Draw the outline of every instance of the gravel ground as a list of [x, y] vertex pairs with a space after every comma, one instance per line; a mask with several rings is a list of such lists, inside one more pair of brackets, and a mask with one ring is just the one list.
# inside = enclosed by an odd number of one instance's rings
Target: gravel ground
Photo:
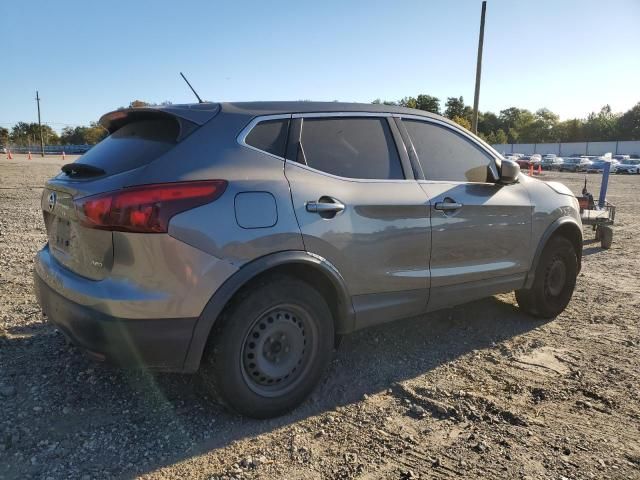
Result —
[[[640, 398], [638, 391], [640, 332], [638, 325], [640, 280], [639, 245], [640, 221], [634, 211], [640, 201], [640, 176], [613, 176], [608, 199], [618, 205], [613, 248], [603, 252], [587, 230], [583, 266], [572, 302], [562, 315], [550, 322], [537, 321], [518, 311], [513, 294], [501, 295], [415, 319], [384, 325], [346, 337], [319, 388], [303, 406], [287, 416], [263, 422], [233, 416], [207, 400], [194, 377], [121, 370], [93, 362], [66, 342], [55, 328], [44, 322], [32, 292], [32, 256], [46, 242], [39, 202], [42, 183], [59, 169], [61, 159], [0, 161], [0, 479], [27, 478], [197, 478], [201, 479], [262, 478], [310, 479], [315, 478], [403, 479], [456, 477], [471, 478], [621, 478], [640, 478]], [[580, 192], [584, 174], [545, 174]], [[589, 176], [592, 191], [598, 191], [600, 176]]]

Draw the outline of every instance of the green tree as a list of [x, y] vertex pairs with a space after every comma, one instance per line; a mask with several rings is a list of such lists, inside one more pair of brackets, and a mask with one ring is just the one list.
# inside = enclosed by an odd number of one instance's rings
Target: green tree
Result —
[[618, 129], [621, 140], [640, 140], [640, 102], [622, 115], [619, 119], [618, 124]]
[[585, 133], [589, 141], [603, 141], [616, 140], [619, 116], [613, 113], [609, 105], [604, 105], [597, 114], [593, 112], [588, 116], [584, 126]]
[[420, 94], [416, 99], [416, 108], [422, 110], [437, 114], [440, 114], [440, 100], [436, 97], [429, 95], [424, 94]]
[[471, 128], [471, 123], [468, 119], [463, 116], [454, 116], [451, 120], [468, 130], [472, 129]]
[[[9, 138], [11, 143], [17, 146], [38, 146], [40, 143], [40, 128], [38, 123], [34, 123], [18, 122], [12, 129]], [[49, 126], [45, 124], [46, 125], [42, 125], [42, 135], [45, 144], [54, 145], [59, 143], [59, 138], [56, 132]]]
[[74, 145], [87, 144], [92, 145], [97, 143], [107, 136], [107, 131], [95, 122], [91, 122], [90, 126], [65, 127], [60, 138], [62, 144], [69, 145], [69, 144]]
[[459, 97], [448, 97], [445, 106], [445, 110], [444, 115], [448, 118], [453, 120], [454, 117], [465, 118], [465, 107], [464, 100], [462, 96]]
[[555, 132], [554, 134], [559, 142], [581, 142], [586, 140], [583, 130], [584, 125], [584, 121], [580, 119], [576, 118], [558, 122], [554, 128]]
[[9, 145], [9, 132], [8, 128], [0, 127], [0, 145], [5, 146]]
[[520, 124], [519, 129], [521, 142], [540, 143], [556, 142], [560, 140], [556, 136], [555, 128], [559, 121], [559, 117], [548, 109], [543, 108], [536, 111], [532, 118], [526, 115], [520, 119], [525, 121]]
[[398, 105], [402, 107], [409, 108], [417, 108], [417, 102], [416, 98], [412, 97], [404, 97], [398, 101]]
[[527, 129], [528, 125], [534, 121], [535, 117], [529, 110], [510, 107], [510, 108], [500, 111], [499, 119], [501, 123], [501, 127], [507, 134], [509, 144], [510, 143], [517, 143], [520, 141], [524, 141], [522, 133]]
[[479, 112], [478, 119], [478, 133], [484, 135], [488, 135], [493, 132], [501, 128], [502, 125], [497, 115], [491, 112]]
[[508, 140], [507, 135], [503, 130], [499, 128], [494, 133], [494, 144], [504, 144], [508, 143]]

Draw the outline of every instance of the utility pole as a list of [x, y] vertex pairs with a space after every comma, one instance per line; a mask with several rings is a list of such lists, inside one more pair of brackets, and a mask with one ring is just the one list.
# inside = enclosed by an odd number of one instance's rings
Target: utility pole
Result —
[[474, 101], [473, 114], [472, 129], [474, 134], [477, 134], [478, 115], [478, 111], [480, 88], [481, 73], [483, 48], [486, 7], [486, 0], [482, 2], [481, 18], [479, 38], [477, 60], [476, 75], [475, 84]]
[[45, 157], [44, 148], [44, 144], [42, 128], [41, 122], [40, 105], [40, 100], [38, 91], [36, 91], [36, 95], [37, 107], [38, 115], [39, 133], [40, 139], [41, 153], [41, 157]]

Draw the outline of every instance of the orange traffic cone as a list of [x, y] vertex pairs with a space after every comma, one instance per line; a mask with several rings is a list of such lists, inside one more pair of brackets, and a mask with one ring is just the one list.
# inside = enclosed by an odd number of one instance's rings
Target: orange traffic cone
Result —
[[10, 150], [8, 150], [7, 160], [8, 158], [8, 160], [12, 160], [13, 158]]
[[530, 163], [529, 166], [529, 175], [532, 176], [533, 176], [534, 173], [534, 169], [533, 164]]
[[28, 155], [28, 160], [32, 160], [31, 152], [29, 150]]
[[538, 164], [538, 169], [537, 173], [540, 174], [542, 173], [541, 164]]
[[62, 160], [65, 161], [65, 153], [63, 149], [62, 154]]

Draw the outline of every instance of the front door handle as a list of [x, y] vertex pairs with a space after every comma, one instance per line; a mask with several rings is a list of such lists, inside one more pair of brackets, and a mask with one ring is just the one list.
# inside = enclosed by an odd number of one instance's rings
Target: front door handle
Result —
[[460, 209], [463, 205], [460, 203], [456, 202], [451, 199], [447, 198], [446, 200], [442, 202], [438, 202], [434, 205], [436, 210], [447, 211], [454, 211]]

